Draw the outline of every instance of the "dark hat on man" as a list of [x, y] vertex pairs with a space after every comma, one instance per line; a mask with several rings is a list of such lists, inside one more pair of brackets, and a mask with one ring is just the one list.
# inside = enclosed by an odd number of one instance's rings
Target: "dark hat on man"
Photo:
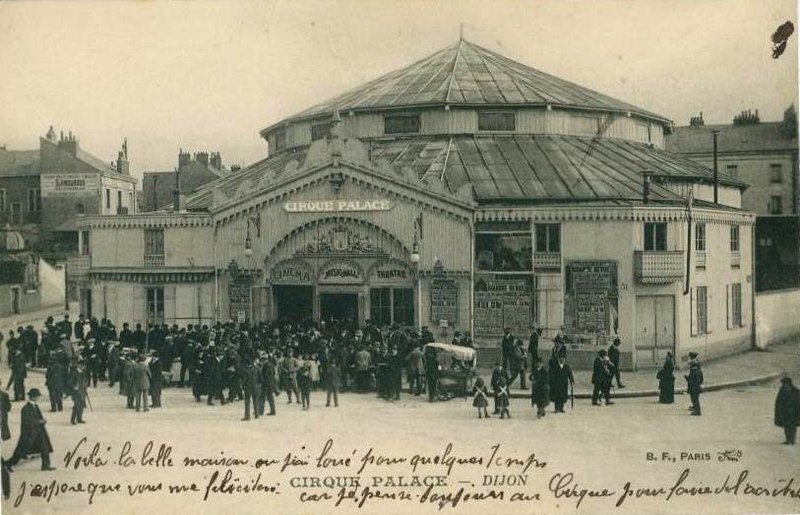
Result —
[[789, 377], [784, 377], [781, 379], [781, 383], [785, 385], [792, 385], [792, 379]]
[[28, 395], [30, 398], [36, 398], [41, 397], [41, 393], [39, 389], [35, 388], [33, 388], [29, 390]]
[[695, 352], [689, 352], [688, 356], [689, 356], [690, 359], [694, 359], [698, 357], [698, 354]]

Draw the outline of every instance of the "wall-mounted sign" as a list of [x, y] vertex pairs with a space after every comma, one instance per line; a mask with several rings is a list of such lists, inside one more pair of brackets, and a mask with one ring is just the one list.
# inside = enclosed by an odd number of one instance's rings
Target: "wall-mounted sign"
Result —
[[288, 260], [277, 263], [270, 272], [270, 282], [273, 284], [311, 284], [313, 281], [313, 273], [311, 267], [302, 261], [296, 260]]
[[371, 272], [370, 277], [371, 283], [390, 283], [407, 282], [413, 280], [413, 275], [410, 269], [401, 261], [390, 260], [381, 262], [374, 266]]
[[454, 279], [434, 279], [431, 284], [430, 296], [431, 310], [431, 319], [440, 321], [444, 320], [450, 322], [454, 327], [458, 319], [458, 285]]
[[573, 261], [568, 263], [566, 267], [564, 324], [568, 331], [580, 333], [591, 333], [610, 334], [617, 316], [618, 308], [617, 264], [613, 261]]
[[65, 196], [69, 197], [88, 196], [99, 194], [101, 182], [100, 179], [100, 174], [88, 173], [70, 173], [66, 174], [41, 174], [41, 191], [43, 197]]
[[327, 262], [320, 270], [318, 281], [319, 284], [362, 284], [364, 281], [364, 275], [360, 266], [352, 262], [335, 260]]
[[394, 201], [383, 199], [367, 199], [359, 200], [333, 199], [331, 200], [318, 200], [288, 201], [283, 203], [284, 211], [292, 213], [327, 212], [347, 212], [370, 211], [386, 211], [391, 210], [394, 206]]

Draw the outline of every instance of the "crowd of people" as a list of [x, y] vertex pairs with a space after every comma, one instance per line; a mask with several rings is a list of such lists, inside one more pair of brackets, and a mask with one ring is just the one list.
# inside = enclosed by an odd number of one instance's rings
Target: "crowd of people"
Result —
[[[108, 383], [109, 388], [117, 385], [128, 409], [144, 412], [161, 407], [163, 387], [190, 388], [195, 401], [212, 405], [244, 400], [244, 421], [276, 413], [276, 396], [285, 391], [288, 404], [299, 403], [304, 411], [311, 408], [311, 391], [325, 389], [327, 406], [339, 407], [339, 391], [374, 392], [387, 401], [399, 400], [405, 374], [409, 393], [418, 396], [427, 391], [429, 401], [436, 400], [441, 363], [433, 346], [434, 336], [425, 326], [419, 331], [395, 326], [379, 327], [368, 322], [361, 329], [348, 322], [283, 322], [248, 324], [225, 323], [149, 326], [146, 332], [139, 323], [133, 329], [125, 322], [119, 331], [111, 320], [82, 317], [72, 323], [67, 314], [61, 322], [48, 317], [39, 334], [31, 325], [8, 332], [7, 357], [11, 373], [6, 389], [13, 385], [13, 401], [24, 401], [28, 367], [46, 368], [45, 383], [52, 413], [63, 412], [63, 398], [72, 398], [71, 424], [83, 424], [85, 407], [90, 403], [89, 388]], [[530, 380], [530, 400], [540, 419], [552, 401], [555, 413], [565, 413], [564, 406], [571, 399], [575, 378], [568, 360], [567, 339], [557, 334], [547, 360], [539, 353], [540, 329], [532, 328], [526, 346], [507, 329], [500, 344], [502, 359], [495, 364], [489, 386], [471, 370], [468, 375], [477, 378], [471, 390], [479, 418], [488, 418], [489, 397], [494, 399], [494, 414], [510, 419], [510, 387], [519, 377], [522, 390]], [[36, 387], [28, 392], [28, 402], [22, 412], [22, 434], [14, 456], [3, 464], [4, 480], [18, 460], [29, 454], [42, 454], [42, 468], [50, 471], [49, 453], [51, 448], [38, 402], [42, 394]], [[615, 338], [610, 346], [599, 350], [592, 367], [592, 405], [613, 404], [609, 395], [614, 382], [621, 388], [619, 338]], [[693, 415], [699, 415], [703, 376], [697, 354], [691, 351], [686, 381]], [[657, 375], [660, 403], [674, 403], [674, 361], [669, 352]], [[796, 427], [798, 414], [787, 409], [794, 400], [776, 403], [776, 423]], [[10, 438], [8, 430], [9, 395], [0, 389], [0, 405], [4, 440]], [[456, 332], [451, 345], [472, 347], [471, 335]], [[469, 365], [453, 359], [451, 367], [469, 370]], [[789, 384], [782, 396], [796, 396], [797, 389]], [[787, 442], [794, 442], [795, 433], [787, 429]]]

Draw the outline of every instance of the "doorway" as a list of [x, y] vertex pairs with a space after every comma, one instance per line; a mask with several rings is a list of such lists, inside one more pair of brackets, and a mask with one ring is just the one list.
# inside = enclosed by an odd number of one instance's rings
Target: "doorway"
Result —
[[329, 321], [333, 319], [340, 321], [346, 321], [357, 324], [359, 322], [358, 309], [358, 295], [354, 293], [324, 293], [320, 295], [320, 320]]
[[277, 285], [272, 287], [275, 307], [276, 318], [279, 320], [287, 320], [295, 322], [301, 321], [313, 318], [313, 286], [297, 286]]
[[674, 319], [674, 296], [637, 296], [636, 301], [636, 316], [637, 320], [635, 350], [636, 367], [655, 367], [662, 363], [668, 351], [674, 353], [675, 348]]

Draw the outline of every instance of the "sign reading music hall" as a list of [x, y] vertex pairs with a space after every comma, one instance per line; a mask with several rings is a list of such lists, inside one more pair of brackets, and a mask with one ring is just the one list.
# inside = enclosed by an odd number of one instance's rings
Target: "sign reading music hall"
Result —
[[391, 210], [394, 206], [394, 202], [390, 200], [382, 199], [348, 200], [344, 199], [335, 199], [331, 200], [318, 200], [290, 201], [284, 202], [283, 206], [285, 211], [295, 213], [322, 212], [346, 212], [369, 211], [386, 211]]

